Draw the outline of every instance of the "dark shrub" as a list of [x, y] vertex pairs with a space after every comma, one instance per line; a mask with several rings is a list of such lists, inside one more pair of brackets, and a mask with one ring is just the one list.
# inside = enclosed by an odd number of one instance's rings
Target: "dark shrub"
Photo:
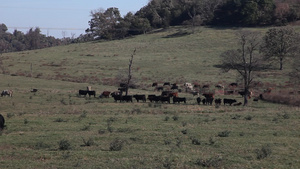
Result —
[[120, 151], [122, 149], [124, 141], [121, 140], [117, 138], [115, 140], [110, 143], [110, 145], [109, 150], [112, 151]]
[[263, 145], [261, 149], [256, 149], [255, 151], [257, 159], [263, 159], [271, 155], [272, 151], [269, 145], [265, 145], [264, 147]]
[[230, 131], [226, 130], [225, 131], [219, 132], [218, 135], [220, 137], [228, 137], [230, 133]]
[[70, 150], [71, 149], [71, 145], [69, 141], [64, 139], [58, 142], [59, 146], [59, 150]]

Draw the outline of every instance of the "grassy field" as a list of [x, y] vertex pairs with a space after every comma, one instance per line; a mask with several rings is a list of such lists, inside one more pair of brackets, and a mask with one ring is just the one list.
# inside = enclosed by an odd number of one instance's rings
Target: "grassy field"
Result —
[[[225, 74], [215, 67], [219, 60], [218, 56], [225, 50], [236, 47], [235, 36], [237, 29], [221, 28], [217, 29], [201, 27], [193, 34], [186, 34], [186, 28], [175, 27], [167, 30], [117, 41], [76, 44], [39, 50], [5, 54], [1, 56], [5, 75], [1, 74], [0, 90], [9, 89], [14, 91], [13, 97], [1, 97], [0, 113], [5, 117], [6, 127], [0, 134], [0, 168], [159, 168], [300, 168], [299, 158], [300, 154], [300, 121], [299, 107], [288, 106], [281, 104], [275, 104], [261, 101], [255, 102], [251, 100], [248, 107], [198, 105], [195, 97], [187, 93], [179, 93], [188, 99], [187, 104], [133, 103], [115, 103], [112, 98], [77, 97], [78, 90], [91, 86], [97, 93], [97, 97], [103, 90], [115, 91], [120, 78], [126, 75], [130, 56], [135, 48], [133, 76], [138, 88], [129, 90], [130, 94], [142, 93], [149, 94], [160, 94], [151, 87], [152, 82], [162, 83], [168, 81], [172, 83], [196, 82], [214, 84], [220, 83], [224, 85], [237, 80], [235, 72], [230, 72]], [[284, 71], [272, 70], [265, 72], [261, 72], [256, 80], [261, 82], [283, 87], [285, 81], [290, 80], [286, 76], [290, 70], [290, 63], [288, 59]], [[232, 96], [220, 96], [220, 98], [229, 97], [242, 101], [242, 97], [236, 95]], [[253, 29], [255, 31], [264, 32], [268, 29]], [[39, 89], [36, 93], [29, 92], [33, 88]]]

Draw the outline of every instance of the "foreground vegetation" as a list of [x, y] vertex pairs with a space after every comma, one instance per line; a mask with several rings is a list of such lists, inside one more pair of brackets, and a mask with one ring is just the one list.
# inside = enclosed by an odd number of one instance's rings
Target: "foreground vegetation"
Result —
[[[112, 98], [85, 98], [77, 96], [77, 91], [91, 85], [98, 95], [105, 90], [113, 91], [117, 89], [119, 79], [123, 78], [128, 68], [128, 60], [132, 52], [136, 48], [133, 65], [133, 75], [137, 89], [130, 89], [130, 94], [142, 93], [147, 94], [158, 94], [151, 86], [152, 82], [163, 82], [168, 81], [172, 83], [196, 82], [213, 85], [218, 83], [225, 84], [238, 81], [234, 72], [224, 74], [215, 66], [219, 61], [218, 55], [229, 48], [235, 48], [235, 29], [223, 28], [218, 29], [204, 28], [198, 28], [195, 34], [191, 34], [183, 27], [171, 29], [120, 41], [88, 43], [25, 52], [2, 54], [2, 71], [0, 89], [9, 89], [14, 91], [13, 97], [1, 97], [1, 113], [6, 119], [6, 128], [0, 133], [0, 168], [207, 168], [299, 168], [299, 134], [300, 122], [299, 107], [294, 107], [261, 101], [255, 102], [251, 100], [248, 107], [220, 106], [206, 106], [196, 104], [196, 97], [184, 92], [178, 95], [187, 97], [187, 104], [133, 103], [115, 103]], [[285, 69], [281, 71], [277, 70], [270, 70], [260, 73], [255, 81], [261, 82], [258, 91], [262, 91], [268, 86], [287, 89], [300, 90], [296, 85], [290, 85], [287, 75], [291, 69], [291, 63], [287, 60]], [[241, 101], [242, 97], [237, 95], [227, 96], [220, 95], [221, 98], [228, 97]], [[264, 33], [267, 29], [250, 29]], [[39, 90], [34, 93], [29, 91], [34, 88]]]

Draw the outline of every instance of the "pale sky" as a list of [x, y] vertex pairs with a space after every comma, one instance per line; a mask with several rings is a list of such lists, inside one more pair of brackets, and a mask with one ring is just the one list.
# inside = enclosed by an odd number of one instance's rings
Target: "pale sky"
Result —
[[101, 8], [105, 9], [112, 7], [117, 7], [121, 13], [122, 17], [128, 13], [126, 12], [132, 12], [134, 13], [146, 5], [150, 0], [0, 0], [0, 23], [4, 23], [9, 29], [9, 33], [16, 29], [25, 33], [31, 28], [39, 27], [43, 34], [56, 37], [56, 38], [69, 37], [74, 33], [76, 37], [85, 33], [85, 29], [89, 27], [88, 23], [91, 19], [90, 14], [91, 11]]

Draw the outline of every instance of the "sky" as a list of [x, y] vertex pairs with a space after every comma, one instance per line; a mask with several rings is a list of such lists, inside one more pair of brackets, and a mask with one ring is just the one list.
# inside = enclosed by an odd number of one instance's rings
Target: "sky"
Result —
[[53, 36], [57, 38], [70, 37], [73, 35], [77, 37], [81, 34], [85, 34], [85, 30], [89, 27], [88, 23], [91, 19], [90, 12], [93, 10], [101, 9], [105, 9], [112, 7], [117, 7], [120, 12], [122, 17], [129, 12], [136, 12], [143, 7], [148, 4], [149, 0], [5, 0], [0, 0], [0, 24], [3, 23], [8, 27], [8, 31], [12, 32], [16, 29], [25, 33], [31, 28], [39, 27], [41, 29], [41, 33], [47, 36]]

